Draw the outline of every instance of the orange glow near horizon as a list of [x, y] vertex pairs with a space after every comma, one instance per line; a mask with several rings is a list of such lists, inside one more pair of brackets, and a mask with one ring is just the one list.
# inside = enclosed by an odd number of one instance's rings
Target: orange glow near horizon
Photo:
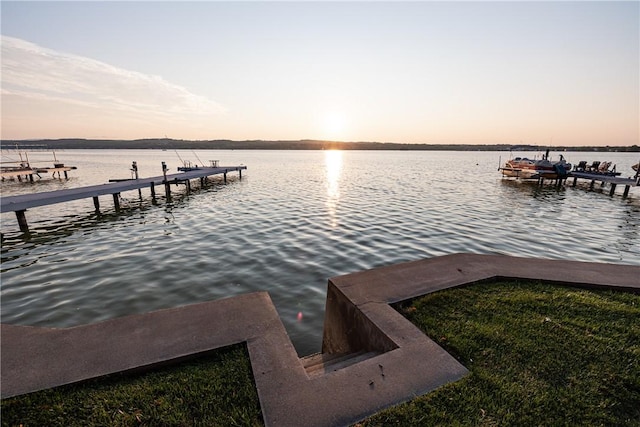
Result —
[[[463, 145], [516, 144], [570, 146], [628, 146], [640, 144], [639, 2], [161, 2], [150, 9], [145, 2], [79, 2], [42, 2], [12, 1], [2, 3], [2, 104], [0, 137], [4, 140], [76, 138], [128, 140], [163, 137], [191, 141], [218, 140], [308, 140]], [[175, 29], [167, 39], [166, 27]]]

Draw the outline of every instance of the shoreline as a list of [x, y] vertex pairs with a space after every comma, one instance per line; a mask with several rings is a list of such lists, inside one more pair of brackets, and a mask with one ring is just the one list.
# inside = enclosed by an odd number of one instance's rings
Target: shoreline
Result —
[[561, 146], [497, 144], [445, 144], [377, 142], [356, 142], [313, 140], [240, 140], [236, 141], [223, 139], [213, 140], [179, 140], [167, 138], [158, 138], [127, 140], [99, 139], [65, 138], [63, 139], [47, 139], [13, 140], [0, 141], [1, 149], [17, 149], [21, 150], [36, 149], [41, 150], [64, 149], [152, 149], [167, 150], [172, 149], [245, 150], [366, 150], [415, 151], [537, 151], [549, 149], [553, 151], [568, 152], [581, 151], [604, 152], [640, 152], [640, 145], [610, 146]]

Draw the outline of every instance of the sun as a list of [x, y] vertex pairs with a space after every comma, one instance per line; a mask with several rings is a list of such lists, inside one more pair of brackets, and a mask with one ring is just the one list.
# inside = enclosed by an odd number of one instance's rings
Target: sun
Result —
[[322, 127], [322, 131], [325, 136], [324, 137], [328, 139], [339, 139], [344, 138], [347, 128], [347, 119], [346, 115], [343, 111], [337, 110], [332, 110], [334, 111], [329, 111], [324, 114], [321, 125]]

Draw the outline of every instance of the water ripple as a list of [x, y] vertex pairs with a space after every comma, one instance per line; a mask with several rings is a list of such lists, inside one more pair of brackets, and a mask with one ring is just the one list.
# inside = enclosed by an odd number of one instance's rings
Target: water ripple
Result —
[[[384, 265], [458, 252], [492, 253], [560, 259], [640, 264], [640, 195], [634, 188], [630, 198], [609, 197], [607, 190], [534, 185], [501, 179], [494, 168], [501, 153], [414, 152], [357, 152], [199, 151], [199, 158], [220, 158], [224, 164], [249, 164], [241, 180], [229, 175], [228, 183], [212, 178], [201, 188], [197, 183], [189, 195], [183, 187], [173, 188], [170, 202], [162, 196], [152, 201], [147, 190], [122, 193], [121, 211], [116, 213], [108, 196], [102, 203], [102, 212], [95, 213], [91, 200], [28, 210], [31, 233], [26, 236], [19, 231], [13, 214], [2, 214], [2, 322], [63, 327], [257, 291], [268, 291], [300, 355], [320, 349], [327, 281], [329, 277]], [[160, 162], [176, 163], [172, 153], [130, 150], [97, 152], [79, 150], [66, 152], [64, 162], [78, 166], [71, 180], [3, 187], [3, 196], [23, 191], [41, 191], [101, 183], [112, 177], [125, 177], [131, 160], [137, 160], [143, 177], [159, 173]], [[621, 153], [606, 153], [622, 170], [638, 160]], [[592, 153], [581, 153], [570, 161], [595, 160]]]

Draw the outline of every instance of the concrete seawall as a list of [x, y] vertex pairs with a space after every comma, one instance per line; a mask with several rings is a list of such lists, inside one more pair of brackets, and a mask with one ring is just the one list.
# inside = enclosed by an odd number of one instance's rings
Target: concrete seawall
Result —
[[1, 324], [1, 393], [3, 398], [94, 378], [118, 372], [149, 369], [233, 344], [246, 343], [266, 426], [298, 426], [303, 419], [306, 426], [337, 426], [351, 424], [387, 407], [426, 393], [466, 375], [467, 369], [396, 311], [391, 304], [444, 289], [499, 279], [530, 279], [590, 288], [609, 288], [640, 293], [640, 266], [521, 258], [497, 255], [458, 254], [388, 266], [332, 278], [328, 284], [322, 354], [299, 358], [267, 292], [259, 292], [213, 301], [114, 319], [94, 324], [62, 329]]

